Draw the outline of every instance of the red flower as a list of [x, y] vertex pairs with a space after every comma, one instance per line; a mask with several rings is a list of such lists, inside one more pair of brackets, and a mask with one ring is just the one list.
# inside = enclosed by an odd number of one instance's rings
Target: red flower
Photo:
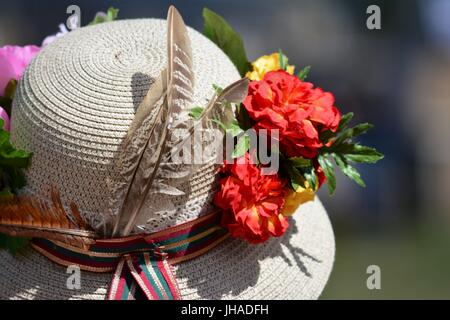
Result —
[[255, 129], [279, 129], [281, 151], [290, 157], [301, 156], [308, 158], [315, 158], [318, 154], [318, 149], [324, 145], [318, 136], [321, 132], [327, 130], [336, 131], [341, 117], [340, 113], [334, 105], [334, 98], [332, 94], [319, 88], [314, 88], [313, 84], [302, 81], [284, 71], [276, 71], [266, 73], [263, 80], [250, 82], [249, 93], [243, 103], [251, 118], [256, 122]]
[[265, 241], [272, 236], [279, 237], [285, 232], [288, 226], [288, 219], [282, 215], [280, 211], [284, 204], [285, 192], [285, 182], [280, 179], [278, 174], [268, 175], [262, 175], [261, 170], [258, 166], [250, 163], [248, 153], [244, 157], [232, 164], [225, 164], [223, 171], [228, 175], [220, 180], [220, 190], [215, 196], [214, 203], [223, 210], [222, 225], [228, 229], [233, 237], [238, 238], [242, 238], [252, 243], [260, 243]]

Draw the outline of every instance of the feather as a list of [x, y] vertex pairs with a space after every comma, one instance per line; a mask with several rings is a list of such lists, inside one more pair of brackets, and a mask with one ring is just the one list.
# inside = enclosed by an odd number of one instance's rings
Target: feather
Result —
[[[129, 217], [125, 209], [128, 199], [133, 196], [133, 192], [138, 192], [132, 188], [141, 182], [143, 178], [142, 173], [143, 167], [151, 165], [155, 161], [153, 156], [159, 154], [161, 147], [161, 138], [167, 126], [167, 105], [165, 97], [165, 93], [167, 84], [167, 71], [163, 70], [160, 75], [151, 86], [146, 96], [139, 106], [125, 138], [118, 150], [116, 160], [113, 169], [114, 176], [107, 181], [107, 185], [109, 193], [109, 203], [108, 210], [109, 216], [105, 222], [104, 231], [105, 236], [117, 235], [120, 229]], [[156, 109], [155, 115], [151, 112]]]
[[[194, 82], [192, 55], [190, 40], [187, 33], [187, 29], [180, 14], [174, 6], [169, 6], [167, 21], [168, 25], [167, 37], [168, 71], [168, 83], [167, 100], [168, 104], [173, 110], [171, 120], [171, 130], [189, 126], [189, 109], [193, 94]], [[169, 141], [169, 148], [171, 143], [175, 141]]]
[[[195, 154], [191, 147], [192, 140], [198, 131], [217, 129], [218, 122], [228, 126], [234, 118], [234, 114], [230, 103], [240, 104], [247, 95], [249, 79], [240, 79], [223, 90], [220, 94], [216, 94], [210, 101], [201, 116], [199, 120], [192, 124], [181, 141], [166, 152], [160, 164], [153, 186], [151, 194], [163, 194], [167, 197], [158, 197], [158, 201], [150, 202], [151, 208], [147, 211], [141, 213], [135, 222], [136, 226], [141, 230], [145, 230], [145, 225], [152, 222], [151, 220], [155, 213], [162, 214], [170, 214], [174, 212], [175, 208], [169, 196], [181, 196], [185, 193], [177, 188], [178, 186], [194, 173], [201, 169], [204, 163], [210, 163], [212, 159], [194, 159], [194, 161], [180, 163], [175, 161], [173, 156], [185, 151]], [[216, 151], [222, 144], [223, 139], [217, 140], [218, 137], [214, 135], [212, 142], [205, 139], [195, 141], [194, 150], [202, 150], [202, 158], [206, 153], [204, 149], [214, 147], [210, 151]], [[214, 157], [218, 158], [218, 154], [207, 154]], [[223, 158], [218, 159], [222, 164]], [[219, 155], [223, 156], [223, 152]]]
[[11, 197], [12, 198], [0, 202], [0, 232], [5, 233], [11, 236], [35, 237], [64, 242], [82, 248], [86, 248], [90, 245], [95, 242], [96, 234], [91, 230], [87, 226], [80, 214], [75, 203], [70, 203], [70, 212], [67, 212], [62, 204], [59, 192], [52, 187], [51, 194], [51, 203], [49, 204], [33, 197], [24, 195]]
[[[230, 104], [239, 104], [247, 97], [249, 81], [246, 77], [233, 83], [224, 89], [219, 94], [215, 94], [204, 109], [199, 119], [187, 130], [188, 134], [171, 150], [171, 155], [166, 154], [166, 160], [170, 163], [168, 158], [179, 153], [183, 150], [189, 149], [192, 137], [195, 133], [195, 131], [217, 129], [220, 123], [227, 127], [234, 118], [234, 114]], [[195, 162], [190, 166], [197, 166], [193, 169], [192, 167], [189, 171], [192, 172], [199, 167], [198, 163], [204, 163], [204, 159], [201, 160], [203, 161]], [[183, 175], [184, 171], [177, 167], [178, 171], [172, 170], [174, 175], [178, 174]], [[167, 175], [170, 179], [171, 176], [169, 172]], [[197, 149], [200, 146], [196, 146]]]
[[[113, 216], [115, 220], [112, 237], [129, 235], [134, 228], [148, 195], [152, 193], [160, 193], [165, 190], [174, 195], [180, 193], [167, 185], [160, 183], [164, 178], [165, 169], [160, 170], [161, 163], [166, 153], [180, 139], [171, 132], [186, 125], [187, 107], [191, 100], [193, 89], [193, 79], [191, 49], [186, 27], [181, 16], [175, 8], [171, 6], [168, 13], [168, 67], [165, 97], [159, 115], [153, 125], [151, 131], [141, 130], [142, 124], [135, 118], [130, 129], [137, 128], [126, 136], [132, 145], [139, 141], [146, 141], [145, 146], [130, 150], [132, 155], [128, 155], [130, 162], [124, 162], [129, 166], [123, 166], [124, 163], [119, 163], [119, 170], [124, 170], [122, 185], [126, 185], [125, 198], [116, 193], [114, 197], [123, 203]], [[141, 107], [137, 110], [143, 114], [148, 114], [148, 110], [140, 111]], [[154, 215], [156, 212], [148, 212]]]
[[[218, 124], [212, 120], [217, 120], [227, 126], [234, 116], [231, 108], [226, 105], [230, 103], [239, 104], [244, 100], [248, 93], [249, 78], [242, 78], [223, 89], [221, 93], [213, 97], [203, 111], [198, 121], [203, 128], [210, 128]], [[191, 133], [192, 135], [192, 128]]]

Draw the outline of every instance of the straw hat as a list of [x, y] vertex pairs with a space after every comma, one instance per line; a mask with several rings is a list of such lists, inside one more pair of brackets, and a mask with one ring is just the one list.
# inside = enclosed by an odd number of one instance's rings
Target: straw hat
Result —
[[[91, 226], [101, 225], [106, 220], [101, 211], [107, 204], [107, 181], [111, 174], [114, 157], [133, 119], [136, 109], [167, 62], [166, 43], [167, 21], [155, 19], [140, 19], [119, 21], [81, 28], [60, 38], [42, 50], [30, 65], [21, 80], [14, 102], [11, 135], [16, 146], [33, 152], [32, 165], [27, 171], [27, 188], [22, 192], [47, 200], [50, 185], [59, 188], [63, 202], [76, 201], [82, 215]], [[335, 250], [333, 232], [327, 214], [317, 197], [316, 200], [302, 205], [292, 219], [289, 229], [282, 237], [272, 239], [261, 245], [252, 245], [240, 240], [228, 239], [210, 251], [194, 259], [173, 266], [182, 299], [317, 299], [324, 288], [332, 268]], [[66, 270], [30, 249], [14, 257], [4, 251], [0, 251], [0, 299], [104, 299], [112, 274], [99, 274], [81, 271], [81, 290], [68, 290], [66, 284], [68, 276]], [[216, 188], [216, 165], [207, 164], [182, 187], [185, 195], [177, 197], [172, 207], [158, 211], [157, 215], [145, 224], [145, 232], [156, 232], [205, 215], [212, 210], [211, 200]], [[235, 66], [218, 47], [197, 31], [187, 28], [191, 40], [195, 81], [193, 105], [205, 105], [214, 93], [213, 84], [224, 87], [240, 78]], [[164, 199], [149, 197], [148, 204], [165, 203]]]

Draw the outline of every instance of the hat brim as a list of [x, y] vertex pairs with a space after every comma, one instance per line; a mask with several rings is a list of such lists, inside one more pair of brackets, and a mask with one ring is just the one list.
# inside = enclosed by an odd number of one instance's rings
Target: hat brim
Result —
[[[174, 271], [183, 299], [317, 299], [325, 287], [333, 266], [335, 250], [335, 245], [333, 231], [327, 214], [318, 197], [313, 201], [303, 204], [296, 212], [291, 220], [289, 229], [282, 237], [270, 240], [264, 244], [254, 245], [235, 239], [229, 239], [204, 255], [175, 266]], [[104, 299], [112, 274], [98, 274], [81, 271], [81, 288], [70, 290], [67, 285], [70, 274], [66, 273], [67, 269], [55, 264], [31, 249], [28, 249], [14, 257], [4, 251], [0, 251], [0, 299]]]

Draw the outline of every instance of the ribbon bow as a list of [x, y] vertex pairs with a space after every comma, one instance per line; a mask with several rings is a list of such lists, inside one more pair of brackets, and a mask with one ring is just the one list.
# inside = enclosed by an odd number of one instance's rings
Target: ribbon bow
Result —
[[164, 300], [180, 299], [180, 295], [175, 277], [172, 271], [172, 265], [194, 258], [210, 250], [228, 237], [228, 232], [220, 226], [220, 215], [216, 212], [191, 221], [153, 234], [131, 236], [124, 238], [107, 239], [97, 240], [87, 251], [65, 243], [39, 238], [33, 239], [32, 244], [33, 248], [51, 260], [63, 266], [77, 265], [83, 270], [94, 272], [114, 272], [113, 279], [108, 292], [107, 298], [111, 300], [124, 300], [135, 299]]
[[108, 295], [108, 300], [140, 300], [144, 299], [153, 300], [178, 300], [180, 296], [176, 281], [172, 272], [169, 264], [166, 259], [154, 259], [154, 256], [147, 252], [141, 253], [125, 254], [120, 261], [115, 271]]

